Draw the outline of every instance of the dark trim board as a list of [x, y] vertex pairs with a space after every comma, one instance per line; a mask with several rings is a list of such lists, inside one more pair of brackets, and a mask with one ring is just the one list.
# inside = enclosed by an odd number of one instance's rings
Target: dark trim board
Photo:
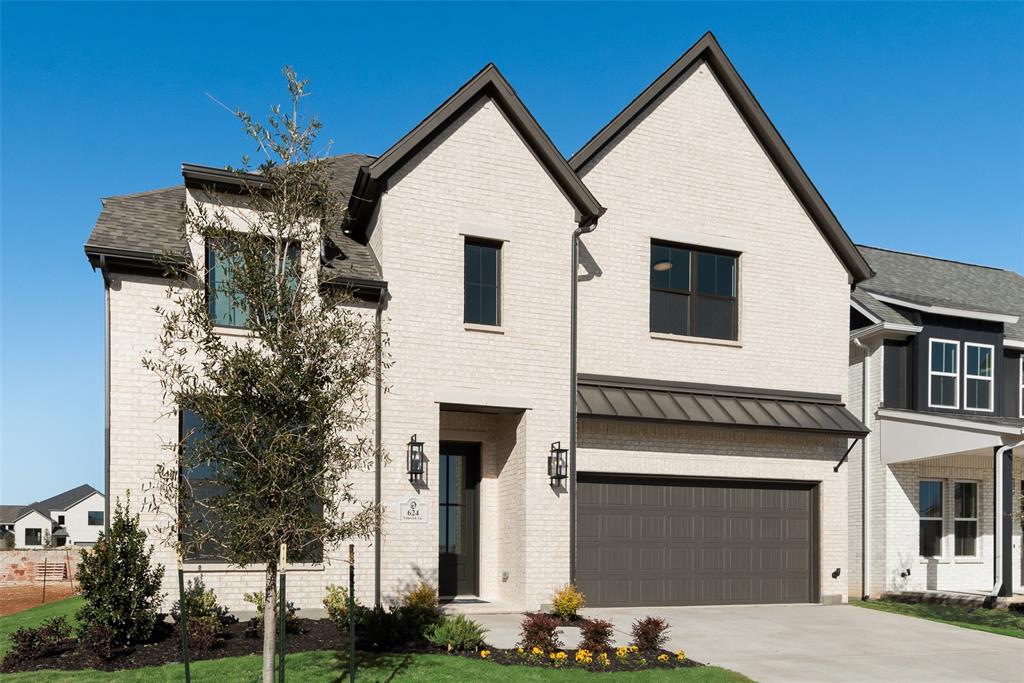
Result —
[[581, 538], [571, 539], [580, 557], [575, 579], [596, 606], [710, 605], [776, 603], [816, 603], [821, 601], [820, 504], [820, 482], [739, 478], [735, 479], [583, 472], [579, 474]]

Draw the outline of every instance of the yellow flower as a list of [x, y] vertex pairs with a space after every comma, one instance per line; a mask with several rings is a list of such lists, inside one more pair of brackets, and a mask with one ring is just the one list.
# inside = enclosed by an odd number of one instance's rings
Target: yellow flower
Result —
[[628, 651], [628, 648], [624, 647], [619, 647], [616, 651], [616, 655], [621, 658], [626, 656]]
[[679, 661], [683, 661], [686, 659], [685, 652], [681, 649], [675, 652], [676, 659]]
[[630, 651], [635, 653], [636, 652], [638, 651], [638, 647], [637, 645], [633, 645], [629, 647]]
[[662, 654], [657, 657], [658, 661], [663, 662], [663, 663], [668, 661], [670, 657], [666, 654]]
[[534, 655], [542, 655], [544, 654], [542, 649], [536, 646], [534, 646], [530, 652]]
[[485, 659], [489, 657], [491, 653], [489, 650], [482, 650], [480, 653], [480, 657]]

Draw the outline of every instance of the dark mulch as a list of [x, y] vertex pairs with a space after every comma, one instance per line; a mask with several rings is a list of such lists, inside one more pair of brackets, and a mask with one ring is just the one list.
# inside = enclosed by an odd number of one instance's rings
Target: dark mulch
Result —
[[[2, 671], [6, 673], [50, 669], [74, 670], [93, 669], [108, 671], [155, 666], [182, 661], [179, 634], [171, 624], [160, 622], [150, 642], [114, 652], [110, 660], [101, 660], [74, 641], [68, 642], [65, 649], [41, 658], [20, 662], [8, 668], [6, 661]], [[286, 651], [290, 653], [318, 650], [341, 650], [347, 646], [347, 639], [329, 619], [298, 619], [298, 631], [286, 635]], [[223, 636], [215, 647], [205, 650], [189, 650], [192, 661], [262, 653], [262, 632], [251, 628], [247, 621], [224, 626]]]
[[[565, 669], [584, 670], [596, 673], [634, 671], [653, 669], [668, 669], [700, 667], [705, 664], [688, 659], [678, 661], [675, 654], [664, 650], [647, 654], [630, 653], [624, 658], [617, 657], [615, 649], [608, 651], [608, 666], [603, 665], [595, 652], [590, 665], [575, 662], [575, 650], [566, 650], [567, 658], [556, 666], [548, 655], [536, 656], [528, 654], [520, 654], [517, 649], [491, 649], [487, 660], [503, 665], [530, 666]], [[460, 653], [469, 659], [481, 659], [479, 652]], [[669, 656], [667, 662], [658, 661], [657, 657], [662, 654]]]

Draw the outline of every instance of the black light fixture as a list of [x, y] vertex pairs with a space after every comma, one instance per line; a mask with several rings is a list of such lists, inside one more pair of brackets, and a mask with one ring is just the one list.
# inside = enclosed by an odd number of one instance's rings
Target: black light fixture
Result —
[[567, 455], [568, 449], [562, 448], [559, 440], [551, 444], [551, 449], [548, 458], [548, 472], [551, 486], [555, 486], [568, 477], [567, 470]]
[[425, 455], [424, 454], [424, 443], [418, 440], [415, 433], [407, 444], [407, 465], [410, 482], [421, 482], [423, 479]]

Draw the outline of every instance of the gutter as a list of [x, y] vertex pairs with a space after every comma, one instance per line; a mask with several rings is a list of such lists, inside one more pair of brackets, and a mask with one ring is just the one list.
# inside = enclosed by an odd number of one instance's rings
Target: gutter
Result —
[[888, 338], [904, 338], [915, 335], [921, 332], [923, 328], [921, 326], [896, 323], [880, 322], [875, 324], [850, 331], [850, 337], [851, 341], [862, 340], [881, 334]]
[[375, 314], [376, 345], [375, 356], [375, 436], [374, 495], [376, 514], [374, 533], [374, 606], [381, 607], [381, 542], [382, 538], [381, 521], [382, 475], [382, 397], [383, 393], [382, 374], [382, 314], [387, 295], [386, 283], [379, 291]]
[[[1003, 557], [1005, 504], [1004, 497], [1004, 469], [1002, 461], [1005, 454], [1013, 449], [1024, 445], [1024, 440], [1020, 440], [1015, 443], [1006, 445], [996, 449], [994, 457], [995, 475], [995, 505], [994, 562], [994, 586], [985, 601], [985, 606], [990, 607], [994, 605], [996, 598], [1005, 593], [1013, 593], [1009, 591], [1003, 591], [1004, 578], [1003, 573], [1004, 555]], [[1010, 462], [1012, 465], [1012, 454]]]
[[[862, 600], [868, 600], [870, 593], [869, 585], [870, 573], [870, 561], [869, 557], [871, 542], [869, 520], [870, 499], [869, 432], [861, 439], [862, 451], [862, 553]], [[867, 346], [856, 337], [852, 337], [851, 342], [863, 352], [861, 393], [862, 397], [862, 421], [867, 426], [869, 403], [870, 354]]]
[[572, 237], [571, 293], [570, 358], [570, 416], [568, 477], [569, 482], [569, 580], [574, 584], [576, 576], [576, 527], [577, 509], [576, 494], [577, 484], [576, 480], [577, 462], [576, 454], [577, 444], [577, 314], [579, 251], [579, 242], [582, 235], [593, 232], [597, 227], [598, 215], [579, 223], [579, 227], [574, 230]]

